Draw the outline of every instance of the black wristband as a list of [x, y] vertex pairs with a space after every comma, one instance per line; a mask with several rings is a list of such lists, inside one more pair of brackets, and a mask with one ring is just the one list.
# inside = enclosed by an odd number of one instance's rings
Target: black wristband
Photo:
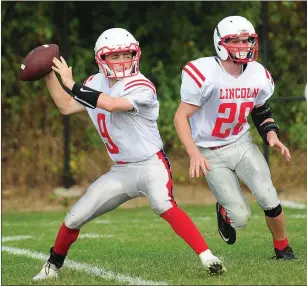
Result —
[[98, 99], [101, 93], [101, 92], [88, 87], [78, 83], [75, 83], [72, 89], [73, 98], [81, 104], [87, 107], [94, 109], [96, 108]]
[[267, 140], [267, 136], [268, 132], [273, 131], [275, 131], [279, 139], [279, 129], [278, 125], [274, 122], [267, 122], [260, 126], [262, 132], [261, 133], [262, 138], [264, 142], [268, 145], [269, 145], [268, 141]]

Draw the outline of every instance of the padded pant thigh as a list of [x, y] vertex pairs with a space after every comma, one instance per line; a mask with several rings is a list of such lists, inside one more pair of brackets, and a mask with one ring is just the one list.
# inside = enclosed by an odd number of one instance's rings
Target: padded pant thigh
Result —
[[235, 171], [238, 176], [244, 183], [252, 192], [256, 199], [258, 203], [262, 208], [264, 210], [269, 210], [274, 208], [280, 204], [275, 187], [273, 185], [269, 168], [267, 163], [264, 157], [258, 147], [254, 143], [252, 147], [248, 149], [239, 163], [236, 167]]
[[150, 205], [154, 212], [155, 212], [159, 215], [165, 212], [171, 208], [176, 204], [174, 200], [172, 192], [173, 190], [173, 184], [171, 176], [171, 171], [166, 163], [165, 165], [161, 160], [150, 165], [146, 167], [144, 171], [142, 176], [144, 176], [142, 181], [143, 187], [141, 188], [144, 195], [148, 198]]
[[110, 171], [110, 172], [102, 176], [91, 185], [88, 189], [86, 193], [72, 208], [68, 213], [65, 219], [65, 224], [68, 228], [75, 229], [79, 229], [86, 223], [101, 215], [106, 213], [116, 208], [131, 198], [124, 192], [124, 187], [117, 175]]
[[226, 168], [217, 168], [212, 170], [207, 173], [206, 179], [211, 190], [217, 201], [226, 209], [227, 215], [231, 222], [231, 226], [237, 229], [242, 228], [246, 226], [250, 217], [251, 213], [250, 207], [243, 194], [237, 177], [235, 173], [231, 169], [224, 167]]

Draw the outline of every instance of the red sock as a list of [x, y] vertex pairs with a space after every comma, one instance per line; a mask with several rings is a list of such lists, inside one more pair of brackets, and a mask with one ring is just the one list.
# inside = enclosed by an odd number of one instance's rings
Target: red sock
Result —
[[220, 209], [220, 213], [225, 220], [228, 224], [232, 224], [230, 222], [230, 220], [227, 216], [227, 213], [225, 209], [223, 208], [225, 207], [221, 207]]
[[162, 214], [161, 213], [161, 217], [168, 222], [178, 236], [185, 240], [188, 245], [199, 255], [199, 254], [208, 249], [208, 247], [204, 239], [199, 231], [193, 222], [188, 215], [179, 208], [175, 206], [170, 209]]
[[53, 250], [56, 254], [66, 255], [72, 243], [76, 241], [80, 231], [79, 229], [70, 229], [63, 223], [57, 235], [57, 236]]
[[274, 248], [275, 248], [281, 251], [282, 250], [284, 250], [288, 245], [288, 238], [286, 237], [285, 239], [281, 240], [273, 240]]

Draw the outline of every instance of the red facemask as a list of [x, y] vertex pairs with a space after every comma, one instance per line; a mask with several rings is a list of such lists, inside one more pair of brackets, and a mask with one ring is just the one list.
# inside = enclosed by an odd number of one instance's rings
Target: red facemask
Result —
[[[240, 63], [246, 63], [254, 61], [258, 59], [258, 35], [256, 34], [248, 35], [241, 34], [239, 35], [227, 35], [225, 36], [221, 39], [220, 44], [221, 45], [227, 50], [229, 58], [234, 61]], [[248, 46], [244, 46], [239, 47], [234, 45], [228, 44], [229, 39], [234, 39], [239, 38], [242, 37], [247, 37], [248, 39]]]

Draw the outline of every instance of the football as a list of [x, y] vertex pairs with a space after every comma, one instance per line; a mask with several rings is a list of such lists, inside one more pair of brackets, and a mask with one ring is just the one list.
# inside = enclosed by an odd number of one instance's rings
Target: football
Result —
[[59, 49], [58, 45], [54, 44], [45, 44], [34, 49], [30, 52], [27, 55], [24, 59], [20, 69], [19, 77], [20, 75], [20, 80], [25, 81], [33, 81], [41, 79], [45, 77], [52, 69], [53, 63], [52, 61], [54, 57], [59, 58]]

